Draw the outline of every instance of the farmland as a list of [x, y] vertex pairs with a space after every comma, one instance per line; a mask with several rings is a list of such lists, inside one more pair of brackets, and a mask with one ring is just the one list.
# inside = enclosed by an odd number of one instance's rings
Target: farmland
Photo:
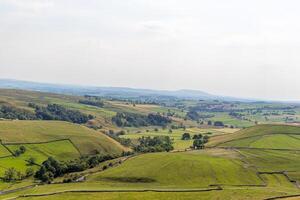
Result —
[[[287, 108], [282, 104], [243, 103], [207, 101], [177, 100], [175, 104], [169, 100], [154, 104], [118, 99], [76, 96], [16, 90], [0, 90], [0, 105], [12, 106], [17, 109], [24, 109], [21, 113], [30, 113], [26, 116], [35, 116], [36, 106], [43, 107], [54, 104], [62, 106], [68, 113], [68, 108], [93, 117], [86, 123], [72, 123], [68, 121], [34, 119], [30, 120], [0, 119], [0, 178], [5, 177], [8, 170], [12, 168], [22, 174], [26, 174], [29, 168], [35, 172], [39, 170], [50, 157], [67, 166], [87, 162], [90, 166], [54, 177], [49, 184], [43, 184], [33, 176], [12, 182], [0, 181], [0, 199], [14, 198], [21, 199], [77, 199], [88, 195], [88, 199], [211, 199], [264, 199], [279, 196], [300, 195], [298, 187], [300, 179], [300, 128], [286, 120], [286, 116], [295, 111], [294, 120], [297, 115], [297, 108], [291, 105]], [[169, 138], [174, 149], [166, 153], [161, 147], [145, 152], [138, 152], [136, 147], [142, 137], [157, 138], [165, 137]], [[194, 149], [194, 142], [197, 137], [209, 139], [204, 149]], [[124, 126], [119, 126], [112, 120], [118, 113], [122, 120], [127, 120]], [[156, 119], [166, 120], [166, 124], [156, 124]], [[92, 159], [101, 159], [100, 163], [93, 164]], [[111, 156], [108, 160], [102, 159], [105, 154]], [[188, 134], [190, 138], [182, 138]]]

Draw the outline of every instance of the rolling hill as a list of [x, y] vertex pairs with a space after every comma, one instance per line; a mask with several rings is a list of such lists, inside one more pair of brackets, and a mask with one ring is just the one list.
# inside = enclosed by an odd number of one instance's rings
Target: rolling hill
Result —
[[283, 125], [269, 124], [259, 125], [250, 127], [246, 129], [243, 129], [234, 133], [212, 137], [208, 145], [208, 146], [229, 147], [240, 147], [259, 148], [282, 149], [300, 149], [300, 127], [298, 126]]
[[109, 137], [100, 132], [90, 129], [81, 125], [66, 122], [58, 121], [37, 121], [15, 120], [9, 121], [5, 120], [0, 122], [0, 138], [3, 144], [10, 144], [45, 143], [53, 141], [62, 140], [70, 140], [79, 151], [81, 155], [93, 154], [96, 150], [103, 153], [112, 154], [120, 154], [125, 148], [117, 142]]

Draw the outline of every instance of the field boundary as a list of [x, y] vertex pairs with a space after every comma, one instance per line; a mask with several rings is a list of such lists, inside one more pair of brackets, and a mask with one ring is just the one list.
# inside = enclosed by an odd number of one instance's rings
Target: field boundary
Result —
[[38, 194], [34, 194], [20, 195], [16, 197], [10, 198], [9, 199], [27, 198], [34, 197], [43, 197], [55, 195], [59, 194], [72, 193], [98, 193], [115, 192], [119, 193], [123, 192], [127, 193], [128, 192], [203, 192], [216, 191], [223, 190], [223, 188], [219, 187], [215, 187], [217, 188], [213, 188], [193, 189], [120, 189], [115, 189], [93, 190], [67, 190], [58, 192], [46, 193]]
[[57, 142], [66, 141], [70, 142], [72, 146], [76, 149], [80, 156], [82, 156], [82, 154], [79, 149], [71, 140], [72, 139], [66, 138], [68, 139], [60, 139], [47, 141], [41, 142], [35, 142], [19, 143], [3, 143], [1, 140], [1, 144], [13, 155], [11, 156], [15, 155], [13, 153], [7, 146], [12, 145], [24, 145], [39, 144], [44, 144], [53, 143]]
[[300, 197], [300, 194], [295, 194], [297, 195], [292, 195], [280, 196], [274, 197], [266, 198], [263, 200], [272, 200], [283, 199], [295, 197]]

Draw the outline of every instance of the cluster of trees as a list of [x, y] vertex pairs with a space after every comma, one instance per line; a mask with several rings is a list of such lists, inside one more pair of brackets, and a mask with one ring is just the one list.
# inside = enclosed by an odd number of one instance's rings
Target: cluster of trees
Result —
[[59, 120], [71, 122], [81, 124], [81, 123], [85, 123], [89, 120], [95, 118], [91, 115], [88, 115], [76, 110], [72, 110], [68, 109], [63, 106], [56, 104], [48, 104], [47, 107], [44, 107], [33, 104], [30, 104], [30, 106], [35, 108], [36, 117], [39, 119], [46, 120]]
[[19, 171], [18, 171], [14, 168], [9, 168], [4, 172], [3, 181], [8, 182], [12, 182], [21, 180], [25, 178], [27, 178], [34, 175], [34, 170], [31, 168], [27, 168], [25, 174], [23, 174]]
[[35, 173], [35, 177], [43, 182], [47, 183], [51, 183], [52, 182], [54, 178], [62, 176], [68, 173], [84, 171], [85, 170], [96, 166], [100, 163], [115, 158], [115, 157], [108, 155], [93, 155], [95, 156], [84, 157], [72, 161], [66, 162], [61, 162], [57, 160], [52, 157], [50, 157], [45, 161], [42, 164], [39, 170]]
[[214, 126], [224, 126], [224, 123], [221, 121], [215, 121], [214, 124]]
[[147, 152], [161, 152], [166, 151], [168, 152], [174, 149], [173, 145], [172, 147], [172, 142], [169, 136], [156, 136], [152, 138], [150, 137], [142, 137], [138, 139], [139, 144], [136, 146], [134, 148], [135, 151], [140, 152], [146, 153]]
[[219, 126], [221, 127], [225, 126], [223, 122], [221, 121], [217, 121], [213, 122], [209, 120], [207, 123], [208, 125], [213, 126], [211, 125], [215, 126]]
[[30, 110], [21, 109], [11, 106], [4, 105], [0, 106], [0, 118], [9, 119], [30, 120], [58, 120], [67, 121], [75, 123], [85, 123], [89, 120], [95, 118], [91, 115], [87, 115], [79, 111], [73, 110], [68, 109], [63, 106], [56, 104], [49, 104], [45, 107], [39, 106], [33, 103], [29, 103], [28, 106], [35, 109], [35, 112], [29, 111]]
[[122, 127], [136, 127], [153, 125], [154, 126], [165, 126], [172, 121], [171, 120], [169, 117], [167, 117], [163, 116], [159, 114], [155, 114], [151, 113], [146, 116], [147, 115], [143, 115], [134, 113], [117, 113], [116, 116], [113, 117], [112, 120], [117, 126]]
[[18, 157], [19, 156], [24, 153], [25, 153], [26, 149], [24, 146], [20, 146], [18, 150], [17, 148], [13, 153], [14, 153], [14, 156]]
[[104, 105], [103, 101], [99, 100], [83, 99], [85, 100], [79, 100], [78, 102], [81, 104], [90, 105], [102, 108]]
[[[194, 140], [193, 142], [193, 146], [191, 146], [195, 149], [202, 149], [204, 148], [204, 144], [208, 142], [208, 138], [210, 138], [206, 135], [204, 136], [201, 134], [195, 134], [197, 135], [193, 135], [192, 139]], [[183, 134], [181, 139], [184, 140], [191, 140], [191, 135], [189, 133], [185, 133]]]
[[209, 137], [206, 135], [203, 136], [202, 134], [197, 134], [199, 135], [194, 135], [193, 138], [194, 142], [193, 143], [193, 148], [196, 149], [203, 149], [206, 142], [207, 144], [208, 140]]
[[16, 107], [6, 105], [2, 105], [1, 107], [0, 105], [0, 118], [9, 119], [29, 120], [33, 120], [36, 119], [35, 113], [32, 112], [28, 110], [16, 108]]
[[204, 136], [201, 134], [197, 134], [199, 135], [194, 135], [193, 138], [194, 142], [193, 140], [193, 148], [196, 149], [203, 149], [205, 144], [206, 143], [208, 142], [208, 138], [210, 138], [206, 135]]

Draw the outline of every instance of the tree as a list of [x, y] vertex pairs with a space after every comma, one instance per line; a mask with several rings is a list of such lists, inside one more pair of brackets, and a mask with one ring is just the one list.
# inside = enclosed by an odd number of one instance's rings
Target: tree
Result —
[[7, 182], [15, 181], [17, 180], [21, 180], [22, 178], [22, 177], [21, 173], [14, 168], [10, 168], [6, 170], [4, 174], [3, 180]]
[[193, 140], [197, 139], [201, 139], [203, 137], [202, 134], [197, 134], [195, 135], [194, 135], [192, 139], [195, 139]]
[[214, 124], [214, 126], [224, 126], [223, 122], [219, 121], [215, 121]]
[[193, 148], [196, 149], [203, 149], [204, 147], [204, 145], [203, 140], [199, 139], [195, 139], [197, 140], [194, 140], [193, 144]]
[[27, 168], [26, 171], [25, 175], [26, 173], [26, 177], [30, 177], [34, 175], [34, 170], [31, 168]]
[[189, 133], [185, 133], [183, 134], [181, 139], [184, 140], [190, 140], [191, 138], [190, 134]]
[[24, 146], [20, 146], [20, 148], [19, 148], [21, 153], [25, 153], [26, 149], [26, 147]]
[[203, 143], [207, 143], [209, 138], [209, 136], [205, 135], [203, 138]]
[[36, 158], [30, 157], [28, 160], [29, 165], [34, 165], [36, 160], [34, 159]]

